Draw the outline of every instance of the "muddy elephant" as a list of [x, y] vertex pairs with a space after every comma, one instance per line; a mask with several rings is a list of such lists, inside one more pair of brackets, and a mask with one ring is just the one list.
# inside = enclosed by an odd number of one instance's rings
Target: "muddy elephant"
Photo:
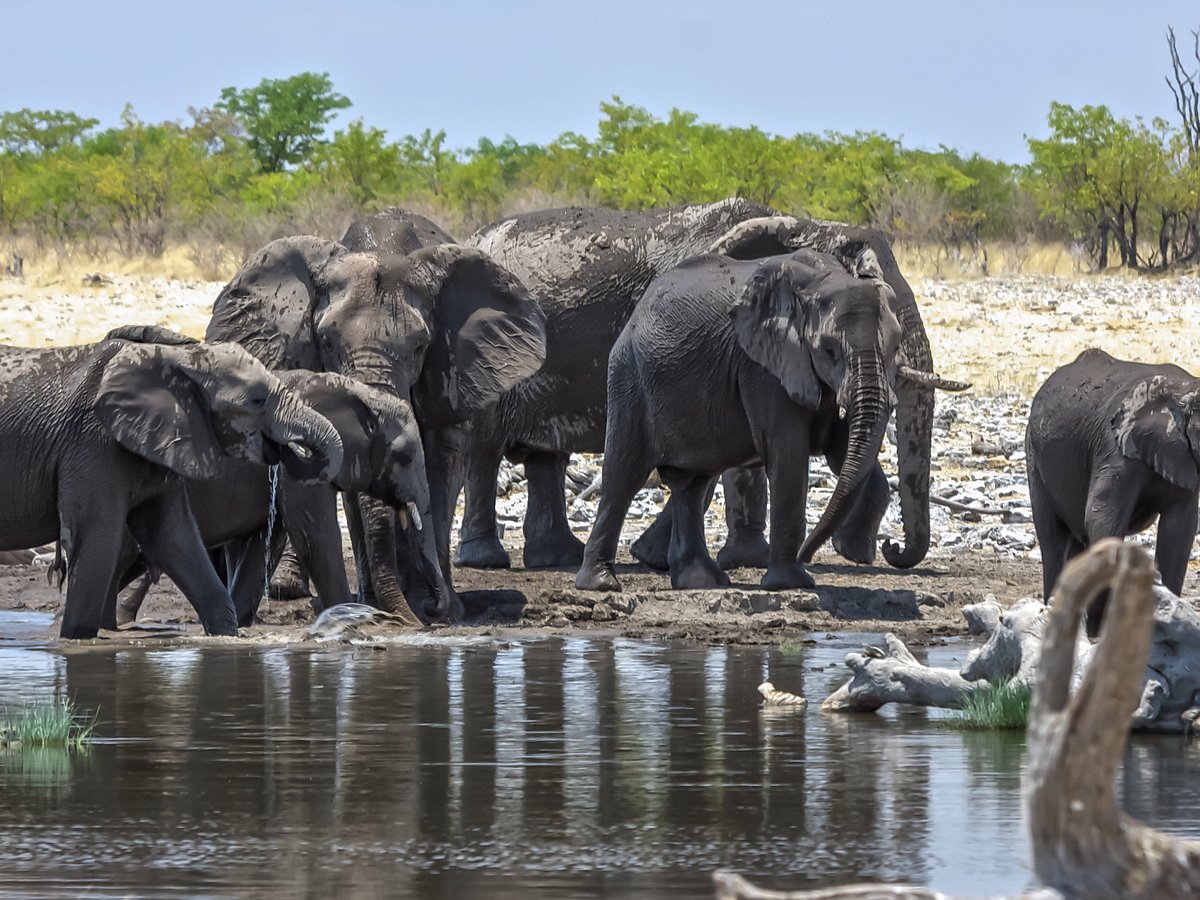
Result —
[[[370, 507], [364, 516], [351, 500], [348, 518], [363, 524], [357, 543], [368, 548], [372, 603], [396, 613], [406, 604], [423, 620], [460, 618], [461, 605], [451, 586], [448, 545], [462, 425], [538, 369], [545, 356], [545, 316], [521, 283], [479, 250], [452, 245], [426, 247], [405, 255], [351, 251], [341, 244], [308, 236], [276, 240], [252, 256], [217, 297], [207, 337], [237, 341], [272, 369], [304, 369], [339, 373], [412, 403], [424, 446], [424, 472], [431, 512], [429, 528], [398, 527], [385, 508]], [[418, 562], [398, 571], [397, 558]]]
[[[383, 254], [407, 254], [427, 247], [456, 243], [452, 236], [426, 217], [399, 207], [390, 207], [371, 215], [355, 217], [339, 242], [349, 251]], [[357, 565], [361, 572], [360, 587], [363, 601], [373, 602], [374, 592], [368, 560], [370, 554], [363, 544], [364, 527], [361, 518], [385, 519], [389, 513], [377, 504], [377, 499], [364, 494], [356, 499], [347, 498], [346, 510], [362, 513], [350, 522]], [[289, 541], [270, 582], [270, 596], [286, 599], [298, 598], [309, 595], [308, 574]], [[383, 583], [385, 593], [400, 589], [394, 584], [394, 573], [386, 570], [375, 575]], [[395, 540], [383, 530], [375, 528], [376, 540]], [[402, 552], [410, 548], [402, 542], [397, 548]], [[402, 568], [411, 564], [411, 560], [400, 562]], [[448, 548], [444, 554], [448, 559]]]
[[[1200, 380], [1175, 364], [1154, 365], [1117, 359], [1098, 349], [1089, 349], [1050, 375], [1032, 401], [1026, 436], [1026, 461], [1033, 518], [1042, 556], [1044, 597], [1048, 599], [1067, 561], [1104, 537], [1123, 537], [1146, 529], [1158, 518], [1156, 561], [1166, 587], [1177, 595], [1181, 593], [1196, 532], [1200, 491]], [[1088, 629], [1095, 635], [1103, 614], [1104, 600], [1089, 608]]]
[[[653, 281], [615, 344], [609, 362], [604, 484], [598, 513], [576, 581], [580, 589], [620, 590], [613, 567], [622, 523], [632, 498], [655, 467], [671, 489], [673, 500], [668, 564], [673, 588], [711, 588], [731, 583], [704, 546], [703, 513], [713, 481], [724, 469], [751, 464], [763, 465], [773, 495], [770, 558], [761, 584], [768, 589], [809, 588], [815, 584], [803, 565], [842, 522], [873, 471], [892, 409], [902, 331], [893, 309], [895, 298], [871, 249], [861, 249], [850, 272], [837, 257], [807, 250], [746, 262], [710, 253], [687, 261]], [[845, 448], [837, 484], [821, 520], [805, 540], [808, 457], [824, 452], [832, 442]]]
[[260, 363], [235, 344], [165, 346], [107, 340], [97, 344], [53, 349], [0, 348], [0, 443], [7, 455], [0, 471], [0, 549], [13, 549], [60, 541], [69, 577], [61, 629], [63, 638], [93, 638], [104, 623], [105, 606], [128, 530], [158, 567], [171, 576], [194, 607], [207, 634], [236, 634], [235, 606], [208, 559], [187, 504], [185, 479], [217, 475], [225, 456], [266, 464], [281, 462], [293, 476], [306, 481], [327, 481], [341, 466], [342, 448], [333, 424], [303, 404]]
[[[187, 481], [188, 502], [205, 546], [219, 551], [219, 567], [233, 599], [240, 627], [252, 624], [260, 602], [270, 560], [278, 560], [285, 535], [291, 541], [300, 563], [315, 583], [314, 611], [351, 600], [336, 505], [338, 491], [367, 495], [397, 510], [405, 525], [420, 531], [430, 515], [422, 445], [414, 414], [408, 402], [340, 375], [296, 370], [278, 371], [279, 380], [307, 405], [332, 422], [343, 447], [342, 464], [326, 484], [306, 484], [279, 470], [273, 481], [266, 467], [241, 460], [225, 460], [218, 478]], [[127, 568], [121, 584], [137, 579], [135, 587], [121, 595], [116, 605], [116, 625], [132, 624], [156, 572], [146, 572], [145, 560], [138, 560]]]
[[[871, 248], [894, 295], [894, 310], [902, 329], [896, 417], [904, 546], [884, 542], [883, 553], [891, 565], [908, 568], [924, 559], [929, 544], [929, 470], [935, 387], [964, 388], [934, 375], [930, 347], [912, 291], [901, 274], [885, 238], [877, 231], [780, 215], [760, 205], [734, 198], [716, 203], [640, 213], [579, 209], [565, 209], [518, 215], [484, 227], [469, 240], [526, 283], [547, 314], [547, 357], [542, 370], [473, 422], [466, 486], [466, 509], [457, 563], [480, 567], [503, 567], [510, 564], [496, 531], [494, 486], [500, 460], [506, 455], [525, 464], [529, 488], [529, 510], [526, 515], [524, 561], [527, 566], [579, 566], [584, 548], [571, 532], [564, 507], [563, 476], [569, 452], [599, 452], [604, 445], [607, 361], [612, 347], [645, 289], [654, 278], [688, 257], [710, 251], [740, 259], [761, 258], [807, 248], [832, 254], [849, 266], [863, 249]], [[764, 535], [767, 493], [761, 468], [732, 472], [725, 480], [729, 537], [717, 560], [723, 567], [769, 564], [769, 552]], [[852, 560], [867, 562], [875, 557], [878, 528], [889, 499], [887, 481], [877, 463], [833, 538], [835, 549]], [[667, 569], [672, 517], [669, 507], [633, 547], [635, 557], [655, 567]], [[838, 468], [838, 447], [830, 447], [830, 462]]]

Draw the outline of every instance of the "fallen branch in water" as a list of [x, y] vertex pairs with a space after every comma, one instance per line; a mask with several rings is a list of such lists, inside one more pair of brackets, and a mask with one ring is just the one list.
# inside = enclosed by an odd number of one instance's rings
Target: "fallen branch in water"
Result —
[[778, 891], [758, 888], [741, 876], [731, 872], [718, 871], [713, 874], [714, 893], [716, 900], [950, 900], [946, 895], [920, 887], [879, 884], [863, 884], [798, 891]]

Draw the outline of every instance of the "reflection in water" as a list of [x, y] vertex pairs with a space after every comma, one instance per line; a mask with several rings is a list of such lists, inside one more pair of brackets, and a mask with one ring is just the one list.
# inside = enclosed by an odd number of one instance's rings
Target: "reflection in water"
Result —
[[[768, 886], [802, 886], [870, 879], [908, 880], [974, 895], [1017, 891], [1030, 881], [1020, 782], [1025, 742], [1019, 734], [950, 732], [919, 711], [877, 716], [825, 716], [818, 702], [843, 676], [844, 643], [822, 642], [799, 656], [768, 648], [707, 648], [571, 639], [563, 641], [372, 648], [70, 651], [0, 644], [0, 703], [20, 703], [66, 691], [85, 709], [100, 709], [102, 741], [82, 756], [0, 755], [0, 885], [21, 894], [77, 891], [211, 893], [245, 890], [349, 892], [406, 896], [621, 896], [705, 895], [713, 868], [732, 867]], [[1180, 833], [1200, 833], [1196, 750], [1178, 738], [1135, 739], [1127, 757], [1122, 799], [1136, 816]], [[808, 711], [762, 712], [756, 689], [764, 677], [810, 698]], [[949, 664], [964, 645], [931, 650], [931, 662]]]

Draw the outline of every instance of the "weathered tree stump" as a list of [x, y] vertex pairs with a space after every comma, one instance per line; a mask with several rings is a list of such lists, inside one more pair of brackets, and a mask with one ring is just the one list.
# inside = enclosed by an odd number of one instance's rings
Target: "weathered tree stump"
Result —
[[[1123, 813], [1116, 800], [1115, 778], [1128, 735], [1127, 723], [1142, 702], [1145, 671], [1159, 605], [1153, 587], [1155, 567], [1150, 557], [1138, 546], [1110, 538], [1096, 544], [1066, 567], [1055, 591], [1056, 600], [1045, 630], [1030, 719], [1028, 803], [1035, 870], [1041, 882], [1068, 897], [1111, 898], [1156, 898], [1200, 896], [1200, 843], [1176, 839], [1147, 827]], [[1072, 692], [1078, 633], [1087, 606], [1103, 590], [1113, 591], [1095, 651], [1078, 687]]]

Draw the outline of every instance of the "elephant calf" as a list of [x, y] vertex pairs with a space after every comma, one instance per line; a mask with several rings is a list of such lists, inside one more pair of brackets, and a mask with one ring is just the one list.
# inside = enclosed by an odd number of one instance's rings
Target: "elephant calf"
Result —
[[[709, 557], [703, 534], [703, 513], [712, 481], [725, 469], [762, 463], [772, 495], [770, 559], [761, 584], [772, 589], [811, 587], [814, 582], [803, 566], [849, 512], [875, 466], [892, 404], [901, 328], [891, 308], [892, 290], [884, 280], [873, 251], [861, 251], [851, 272], [834, 256], [802, 249], [789, 255], [746, 262], [708, 254], [687, 261], [653, 281], [615, 344], [609, 360], [605, 474], [599, 510], [576, 581], [580, 589], [619, 590], [613, 567], [622, 522], [632, 497], [655, 466], [671, 490], [673, 514], [668, 562], [673, 587], [700, 588], [730, 584], [728, 577]], [[809, 456], [837, 444], [845, 449], [837, 484], [826, 511], [810, 536], [804, 541]]]
[[[1180, 594], [1196, 532], [1200, 486], [1200, 381], [1180, 367], [1119, 360], [1098, 349], [1088, 349], [1049, 376], [1032, 401], [1026, 437], [1027, 471], [1034, 523], [1042, 555], [1044, 596], [1048, 601], [1066, 561], [1106, 536], [1122, 538], [1147, 528], [1158, 518], [1156, 561], [1167, 589]], [[1088, 632], [1095, 634], [1103, 613], [1103, 602], [1094, 605], [1088, 615]]]
[[227, 455], [260, 463], [281, 461], [296, 478], [325, 481], [341, 467], [342, 445], [331, 423], [301, 403], [260, 363], [237, 345], [153, 346], [108, 339], [98, 344], [52, 349], [0, 348], [0, 444], [4, 454], [0, 472], [0, 549], [18, 549], [61, 540], [69, 577], [61, 629], [63, 638], [93, 638], [100, 627], [128, 530], [156, 565], [172, 577], [195, 608], [207, 633], [237, 634], [233, 602], [210, 563], [187, 505], [184, 477], [211, 477]]
[[[430, 518], [429, 497], [423, 473], [424, 459], [419, 430], [410, 403], [338, 374], [294, 370], [275, 373], [286, 387], [335, 426], [343, 448], [342, 464], [327, 484], [308, 485], [280, 471], [275, 500], [276, 518], [272, 523], [272, 557], [277, 559], [284, 534], [290, 537], [299, 561], [314, 580], [317, 610], [351, 600], [336, 509], [337, 491], [364, 493], [398, 510], [401, 528], [414, 534], [411, 544], [427, 543], [426, 553], [406, 562], [419, 566], [424, 558], [435, 559], [434, 535], [422, 524]], [[272, 501], [267, 468], [251, 462], [226, 460], [217, 478], [187, 481], [188, 500], [205, 546], [223, 549], [225, 577], [236, 607], [239, 626], [251, 625], [261, 599], [266, 571], [266, 541]], [[134, 589], [117, 600], [115, 625], [133, 623], [152, 579], [148, 572]], [[144, 571], [145, 563], [139, 560], [126, 573], [123, 584]]]

